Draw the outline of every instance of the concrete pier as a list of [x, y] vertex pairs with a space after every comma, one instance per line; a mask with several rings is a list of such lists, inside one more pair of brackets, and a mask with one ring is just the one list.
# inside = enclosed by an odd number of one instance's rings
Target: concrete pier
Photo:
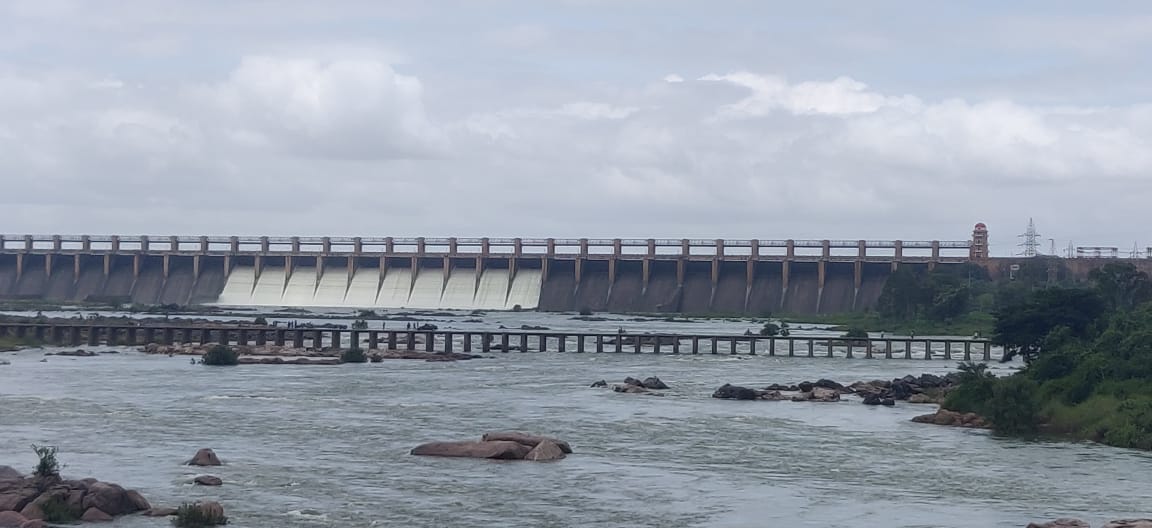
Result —
[[141, 326], [35, 323], [0, 323], [0, 336], [35, 337], [58, 346], [138, 346], [150, 343], [165, 344], [206, 344], [249, 345], [253, 343], [290, 343], [297, 348], [329, 348], [354, 347], [416, 350], [419, 343], [426, 352], [445, 353], [457, 351], [472, 352], [478, 340], [482, 353], [539, 352], [682, 354], [684, 350], [693, 355], [759, 355], [789, 357], [866, 359], [993, 360], [994, 347], [984, 339], [894, 338], [846, 339], [834, 337], [772, 337], [751, 335], [649, 334], [578, 332], [474, 331], [458, 330], [418, 331], [409, 330], [289, 329], [281, 327], [160, 325]]

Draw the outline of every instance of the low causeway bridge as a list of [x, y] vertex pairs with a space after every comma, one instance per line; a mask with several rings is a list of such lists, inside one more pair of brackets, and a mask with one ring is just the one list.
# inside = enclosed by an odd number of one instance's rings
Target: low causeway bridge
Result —
[[213, 326], [179, 324], [142, 326], [117, 324], [25, 323], [0, 322], [0, 337], [34, 338], [38, 341], [63, 346], [138, 346], [151, 343], [167, 345], [184, 344], [270, 345], [320, 349], [326, 347], [340, 348], [345, 345], [370, 349], [421, 350], [434, 353], [473, 352], [642, 353], [752, 355], [791, 357], [817, 357], [970, 360], [992, 360], [993, 345], [986, 339], [904, 337], [853, 339], [824, 336], [784, 336], [685, 334], [639, 334], [615, 332], [568, 332], [517, 330], [480, 331], [470, 330], [387, 330], [277, 327], [229, 325]]

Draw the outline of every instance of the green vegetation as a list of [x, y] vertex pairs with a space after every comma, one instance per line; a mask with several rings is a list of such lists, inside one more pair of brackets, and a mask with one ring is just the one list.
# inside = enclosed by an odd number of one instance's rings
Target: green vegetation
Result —
[[213, 366], [231, 366], [238, 365], [239, 361], [239, 353], [230, 346], [222, 345], [216, 345], [207, 351], [202, 357], [202, 364]]
[[58, 448], [54, 446], [40, 446], [33, 444], [32, 448], [35, 452], [38, 458], [38, 463], [33, 473], [36, 477], [58, 477], [60, 473], [60, 466], [57, 459]]
[[41, 346], [45, 344], [43, 341], [35, 339], [34, 337], [28, 336], [21, 338], [14, 337], [0, 336], [0, 352], [4, 352], [17, 351], [25, 348]]
[[996, 432], [1011, 434], [1056, 433], [1117, 446], [1152, 450], [1152, 280], [1129, 264], [1113, 263], [1091, 274], [1091, 288], [1075, 289], [1057, 287], [1037, 290], [997, 310], [992, 341], [1004, 347], [1004, 362], [1018, 357], [1025, 361], [1025, 368], [1011, 376], [996, 378], [987, 373], [983, 365], [961, 364], [960, 386], [949, 394], [942, 407], [955, 411], [974, 412], [988, 418]]
[[770, 321], [765, 323], [759, 332], [759, 335], [769, 337], [773, 337], [777, 336], [786, 337], [790, 336], [790, 328], [788, 323], [784, 322], [778, 324]]
[[363, 350], [357, 347], [353, 347], [343, 350], [341, 353], [340, 359], [341, 363], [364, 363], [368, 361], [368, 357]]
[[72, 523], [79, 520], [79, 515], [68, 506], [65, 498], [59, 495], [55, 495], [38, 505], [43, 515], [43, 521], [50, 523]]
[[172, 524], [178, 528], [202, 528], [219, 525], [224, 525], [228, 524], [228, 520], [221, 511], [205, 508], [200, 503], [185, 503], [178, 507], [174, 518], [172, 520]]
[[862, 328], [858, 327], [849, 327], [844, 333], [841, 337], [845, 339], [868, 339], [869, 337], [868, 332]]

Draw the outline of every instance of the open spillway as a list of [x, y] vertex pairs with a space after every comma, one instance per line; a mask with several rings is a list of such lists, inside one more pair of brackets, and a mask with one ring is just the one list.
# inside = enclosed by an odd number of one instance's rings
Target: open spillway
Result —
[[[748, 262], [739, 258], [678, 260], [673, 258], [585, 258], [533, 256], [480, 258], [387, 256], [318, 256], [266, 255], [210, 256], [122, 254], [16, 255], [0, 253], [0, 299], [41, 299], [58, 302], [85, 301], [146, 304], [211, 304], [231, 306], [274, 306], [363, 309], [601, 311], [646, 313], [659, 312], [690, 314], [813, 314], [873, 310], [895, 265], [890, 262], [869, 262], [801, 260]], [[898, 266], [927, 267], [925, 263], [902, 263]]]

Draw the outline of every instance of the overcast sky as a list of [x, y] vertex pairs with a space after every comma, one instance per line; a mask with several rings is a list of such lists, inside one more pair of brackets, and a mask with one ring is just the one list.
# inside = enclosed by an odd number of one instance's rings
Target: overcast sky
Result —
[[445, 1], [163, 0], [0, 0], [0, 233], [198, 234], [906, 239], [967, 239], [978, 220], [989, 224], [995, 254], [1011, 254], [1030, 217], [1058, 245], [1152, 246], [1152, 2], [1014, 1], [877, 1], [475, 0]]

